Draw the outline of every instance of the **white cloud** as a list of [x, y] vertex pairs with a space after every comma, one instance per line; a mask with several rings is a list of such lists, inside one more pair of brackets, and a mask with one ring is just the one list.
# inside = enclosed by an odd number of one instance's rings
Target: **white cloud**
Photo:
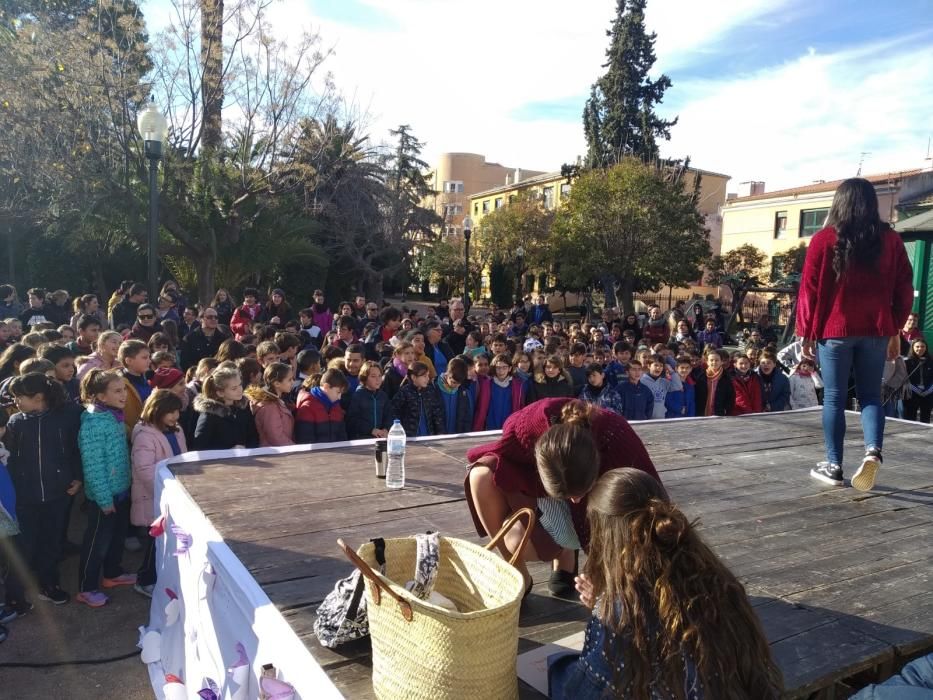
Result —
[[[426, 160], [446, 151], [473, 151], [515, 168], [554, 169], [585, 151], [581, 121], [518, 120], [513, 112], [525, 104], [580, 98], [579, 108], [602, 67], [615, 0], [583, 0], [569, 5], [563, 0], [472, 0], [468, 4], [446, 0], [360, 0], [392, 21], [390, 29], [363, 20], [357, 26], [320, 19], [315, 10], [317, 0], [281, 0], [271, 6], [269, 19], [278, 38], [297, 38], [303, 30], [316, 29], [336, 54], [326, 63], [339, 89], [369, 114], [368, 132], [377, 140], [386, 138], [388, 129], [405, 122], [426, 143]], [[677, 101], [680, 120], [666, 151], [672, 155], [691, 154], [695, 166], [733, 174], [734, 183], [751, 178], [768, 180], [768, 189], [853, 174], [861, 151], [873, 151], [866, 161], [866, 172], [921, 165], [926, 136], [917, 132], [933, 110], [933, 56], [918, 49], [915, 53], [875, 50], [858, 54], [823, 55], [814, 50], [785, 65], [745, 75], [729, 75], [711, 82], [677, 79], [676, 70], [719, 50], [716, 41], [732, 29], [766, 21], [791, 21], [801, 6], [793, 0], [694, 0], [650, 0], [646, 20], [650, 30], [658, 31], [658, 69], [676, 73], [669, 99]], [[169, 0], [148, 0], [147, 7]]]
[[717, 82], [699, 82], [690, 86], [692, 97], [679, 112], [680, 122], [672, 134], [671, 153], [689, 153], [697, 165], [733, 175], [732, 187], [742, 180], [765, 179], [768, 190], [855, 175], [862, 152], [866, 152], [863, 174], [922, 167], [933, 100], [933, 55], [925, 45], [897, 52], [887, 43], [826, 55], [811, 51], [780, 67]]

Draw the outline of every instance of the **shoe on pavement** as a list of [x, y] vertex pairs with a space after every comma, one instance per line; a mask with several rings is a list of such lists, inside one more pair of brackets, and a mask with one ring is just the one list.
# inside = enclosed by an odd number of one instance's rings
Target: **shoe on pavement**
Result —
[[50, 602], [56, 605], [62, 605], [67, 603], [70, 599], [69, 593], [64, 592], [58, 585], [40, 590], [38, 597], [42, 600]]
[[155, 584], [143, 585], [137, 582], [133, 587], [136, 592], [146, 597], [151, 598], [153, 597], [153, 593], [155, 588]]
[[138, 538], [134, 536], [126, 537], [124, 546], [126, 551], [133, 552], [137, 552], [141, 550], [142, 546]]
[[85, 592], [81, 592], [75, 597], [75, 601], [83, 603], [92, 608], [98, 608], [106, 605], [109, 599], [106, 595], [98, 591], [87, 591]]
[[33, 603], [24, 600], [24, 601], [7, 602], [0, 611], [0, 624], [4, 624], [23, 616], [33, 609]]
[[858, 490], [865, 492], [869, 491], [873, 488], [877, 474], [883, 460], [882, 459], [881, 451], [876, 448], [869, 448], [866, 453], [859, 468], [851, 479], [852, 486]]
[[834, 486], [843, 486], [844, 484], [842, 468], [838, 465], [823, 461], [818, 463], [816, 467], [810, 470], [810, 476], [824, 483]]
[[137, 581], [137, 577], [136, 574], [124, 573], [116, 577], [112, 578], [108, 578], [104, 577], [102, 580], [102, 587], [107, 589], [128, 585], [135, 585]]

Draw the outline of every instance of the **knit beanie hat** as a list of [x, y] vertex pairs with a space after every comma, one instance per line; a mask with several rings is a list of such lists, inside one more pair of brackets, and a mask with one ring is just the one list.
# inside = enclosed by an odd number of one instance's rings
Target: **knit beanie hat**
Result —
[[184, 374], [176, 368], [164, 367], [156, 370], [149, 383], [154, 389], [168, 389], [174, 386], [184, 379]]

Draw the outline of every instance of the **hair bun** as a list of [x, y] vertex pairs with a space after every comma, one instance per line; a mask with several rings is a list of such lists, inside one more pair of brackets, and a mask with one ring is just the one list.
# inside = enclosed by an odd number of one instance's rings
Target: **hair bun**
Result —
[[575, 399], [567, 402], [563, 407], [561, 413], [561, 423], [571, 425], [579, 425], [582, 427], [590, 427], [593, 410], [591, 405], [579, 400]]
[[675, 507], [670, 504], [653, 498], [647, 507], [652, 519], [653, 532], [656, 540], [659, 544], [669, 546], [677, 545], [682, 539], [689, 528], [689, 524], [685, 516]]

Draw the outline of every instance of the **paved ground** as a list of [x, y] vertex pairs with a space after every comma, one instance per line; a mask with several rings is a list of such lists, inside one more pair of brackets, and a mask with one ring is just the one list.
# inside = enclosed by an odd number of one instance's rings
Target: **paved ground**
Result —
[[[8, 624], [9, 638], [0, 647], [0, 696], [30, 698], [65, 698], [79, 700], [118, 697], [128, 700], [141, 700], [153, 697], [145, 667], [137, 656], [138, 626], [148, 621], [149, 600], [128, 587], [115, 590], [107, 606], [94, 610], [73, 601], [60, 607], [34, 599], [36, 607], [26, 616]], [[78, 556], [71, 556], [62, 565], [62, 587], [72, 594], [76, 589]], [[78, 542], [83, 533], [84, 515], [76, 510], [71, 525], [71, 540]], [[45, 664], [65, 661], [83, 661], [92, 663], [36, 668], [15, 668], [5, 664]], [[127, 552], [123, 562], [128, 571], [135, 571], [141, 555]], [[99, 661], [131, 654], [135, 655], [120, 661]]]

